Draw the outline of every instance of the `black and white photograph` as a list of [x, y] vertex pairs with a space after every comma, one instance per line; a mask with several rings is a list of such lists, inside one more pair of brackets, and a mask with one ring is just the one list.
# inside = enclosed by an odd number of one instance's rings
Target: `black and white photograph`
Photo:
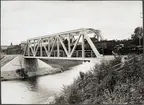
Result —
[[144, 51], [143, 18], [143, 1], [103, 1], [105, 0], [97, 1], [81, 1], [75, 0], [43, 1], [35, 0], [37, 1], [11, 0], [1, 0], [1, 46], [0, 50], [1, 84], [1, 104], [96, 104], [108, 104], [110, 105], [115, 104], [144, 105]]

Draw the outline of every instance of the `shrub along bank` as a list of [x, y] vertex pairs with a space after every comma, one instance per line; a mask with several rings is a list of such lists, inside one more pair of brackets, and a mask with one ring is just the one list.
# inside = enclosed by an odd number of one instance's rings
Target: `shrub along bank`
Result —
[[79, 78], [75, 80], [73, 84], [69, 86], [64, 86], [63, 91], [61, 96], [57, 97], [55, 97], [55, 101], [51, 103], [60, 104], [144, 104], [144, 61], [138, 59], [137, 57], [133, 56], [131, 56], [135, 58], [130, 61], [125, 63], [125, 64], [122, 69], [117, 70], [113, 68], [112, 67], [120, 62], [120, 59], [116, 59], [112, 61], [108, 62], [104, 62], [100, 65], [96, 65], [94, 70], [85, 74], [84, 73], [80, 73], [80, 77]]

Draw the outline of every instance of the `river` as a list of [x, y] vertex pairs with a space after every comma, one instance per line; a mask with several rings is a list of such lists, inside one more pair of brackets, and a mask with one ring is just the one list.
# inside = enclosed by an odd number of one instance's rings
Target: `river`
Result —
[[48, 75], [39, 77], [34, 77], [30, 79], [24, 80], [3, 81], [1, 83], [1, 98], [2, 104], [48, 104], [50, 101], [50, 99], [53, 99], [53, 96], [60, 94], [60, 93], [62, 89], [63, 85], [68, 85], [72, 83], [75, 77], [76, 79], [79, 75], [79, 71], [81, 71], [86, 72], [90, 70], [94, 67], [94, 63], [85, 63], [80, 65], [79, 65], [70, 69], [71, 70], [65, 71], [65, 72], [52, 75]]

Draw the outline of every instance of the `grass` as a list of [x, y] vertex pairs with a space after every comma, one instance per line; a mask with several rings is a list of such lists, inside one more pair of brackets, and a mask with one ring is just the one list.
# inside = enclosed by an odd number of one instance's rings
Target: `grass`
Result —
[[104, 62], [100, 65], [96, 65], [94, 70], [93, 71], [93, 72], [84, 73], [80, 73], [80, 77], [76, 79], [72, 85], [68, 86], [64, 86], [63, 91], [61, 96], [59, 96], [55, 97], [55, 101], [51, 103], [60, 104], [144, 104], [144, 61], [140, 60], [137, 59], [135, 55], [131, 56], [134, 58], [130, 62], [126, 62], [123, 68], [117, 71], [111, 67], [115, 66], [113, 65], [119, 64], [121, 59], [116, 59], [109, 62]]

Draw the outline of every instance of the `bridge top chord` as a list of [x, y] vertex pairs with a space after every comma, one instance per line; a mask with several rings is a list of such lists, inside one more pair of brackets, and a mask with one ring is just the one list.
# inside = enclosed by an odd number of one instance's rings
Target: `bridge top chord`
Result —
[[[100, 34], [100, 30], [98, 30], [91, 28], [79, 28], [81, 29], [72, 30], [58, 33], [46, 35], [38, 37], [30, 38], [26, 40], [28, 41], [37, 39], [44, 38], [52, 37], [60, 35], [64, 35], [72, 33], [80, 32], [85, 31], [92, 31], [98, 33], [99, 31], [99, 35]], [[100, 35], [101, 38], [102, 39], [103, 39], [102, 35]]]

